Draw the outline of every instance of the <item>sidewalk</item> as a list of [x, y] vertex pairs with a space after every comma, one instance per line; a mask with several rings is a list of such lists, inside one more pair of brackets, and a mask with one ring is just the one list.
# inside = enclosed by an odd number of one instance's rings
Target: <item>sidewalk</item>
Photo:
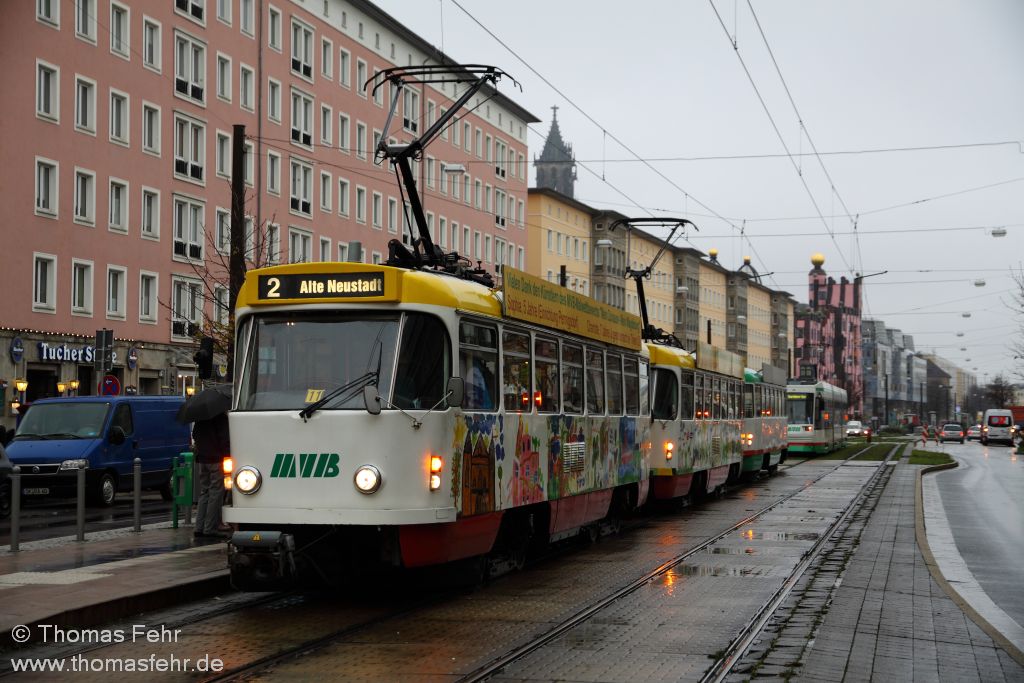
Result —
[[186, 587], [189, 595], [198, 598], [229, 589], [224, 541], [194, 541], [192, 526], [173, 528], [166, 523], [145, 526], [139, 533], [124, 529], [89, 534], [85, 543], [79, 543], [72, 537], [24, 543], [20, 552], [12, 554], [6, 546], [0, 553], [0, 644], [11, 644], [13, 626], [45, 623], [63, 627], [92, 625], [180, 602], [181, 591]]

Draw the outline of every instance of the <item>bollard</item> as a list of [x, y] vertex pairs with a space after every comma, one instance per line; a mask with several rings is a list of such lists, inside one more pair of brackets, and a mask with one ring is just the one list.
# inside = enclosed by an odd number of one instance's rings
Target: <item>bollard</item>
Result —
[[86, 467], [80, 467], [77, 471], [77, 541], [84, 542], [85, 538], [85, 499]]
[[172, 499], [172, 508], [171, 512], [172, 516], [172, 528], [178, 528], [178, 479], [177, 475], [178, 463], [178, 456], [172, 456], [172, 463], [171, 485]]
[[135, 457], [133, 465], [133, 479], [134, 515], [134, 532], [141, 532], [141, 503], [142, 481], [142, 471], [141, 458]]
[[20, 518], [21, 486], [20, 480], [21, 476], [20, 466], [15, 465], [10, 475], [11, 500], [10, 523], [10, 552], [19, 552]]

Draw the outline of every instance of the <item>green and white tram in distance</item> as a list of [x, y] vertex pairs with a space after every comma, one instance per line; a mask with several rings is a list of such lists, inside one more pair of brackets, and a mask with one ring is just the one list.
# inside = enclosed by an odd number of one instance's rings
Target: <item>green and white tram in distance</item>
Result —
[[845, 445], [844, 415], [847, 408], [847, 392], [843, 389], [824, 382], [820, 381], [815, 383], [789, 384], [786, 390], [788, 425], [788, 453], [793, 454], [826, 454], [839, 449]]

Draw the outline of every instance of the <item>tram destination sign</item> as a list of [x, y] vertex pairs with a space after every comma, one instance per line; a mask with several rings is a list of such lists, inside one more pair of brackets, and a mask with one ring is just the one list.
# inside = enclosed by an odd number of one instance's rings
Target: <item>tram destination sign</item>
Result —
[[541, 325], [625, 348], [639, 350], [641, 345], [641, 322], [639, 317], [625, 312], [539, 278], [511, 268], [502, 267], [503, 306], [505, 316]]
[[385, 293], [385, 280], [383, 272], [358, 272], [354, 273], [286, 273], [258, 276], [258, 298], [263, 301], [271, 301], [295, 299], [353, 298], [382, 297]]

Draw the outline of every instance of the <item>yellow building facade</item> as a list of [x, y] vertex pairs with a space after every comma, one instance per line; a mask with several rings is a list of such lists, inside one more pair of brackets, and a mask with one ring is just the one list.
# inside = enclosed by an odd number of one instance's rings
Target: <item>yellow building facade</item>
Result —
[[772, 364], [772, 291], [753, 281], [749, 281], [747, 292], [747, 367], [760, 371], [762, 364]]
[[565, 266], [567, 288], [584, 295], [591, 296], [591, 226], [594, 209], [548, 188], [528, 188], [527, 221], [528, 245], [525, 268], [528, 273], [554, 283], [560, 283], [561, 267]]
[[721, 348], [726, 348], [726, 309], [727, 299], [726, 292], [728, 271], [715, 261], [718, 251], [713, 249], [708, 251], [712, 260], [702, 260], [699, 265], [699, 277], [700, 289], [699, 312], [700, 322], [698, 340], [708, 343], [708, 326], [710, 321], [710, 343], [714, 346]]

